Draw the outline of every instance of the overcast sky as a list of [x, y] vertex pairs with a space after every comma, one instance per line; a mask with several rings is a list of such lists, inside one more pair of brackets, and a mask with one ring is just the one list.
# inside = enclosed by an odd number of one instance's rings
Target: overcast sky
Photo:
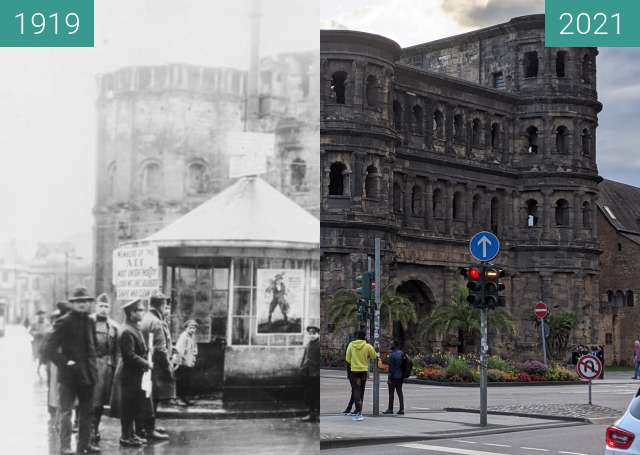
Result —
[[[379, 34], [394, 40], [403, 47], [417, 44], [508, 21], [511, 17], [544, 12], [544, 0], [332, 0], [320, 2], [321, 28], [344, 28]], [[637, 150], [638, 140], [634, 138], [640, 127], [640, 48], [601, 48], [597, 63], [599, 100], [605, 105], [599, 116], [599, 126], [597, 132], [597, 161], [600, 174], [604, 177], [640, 187], [640, 154]]]
[[[95, 47], [59, 49], [0, 48], [0, 126], [0, 242], [16, 238], [28, 255], [36, 240], [62, 240], [73, 234], [91, 231], [95, 189], [96, 133], [96, 75], [128, 65], [147, 64], [186, 63], [247, 69], [249, 60], [249, 0], [222, 1], [204, 0], [95, 0]], [[319, 49], [318, 10], [311, 0], [263, 0], [261, 55], [268, 55], [283, 52]]]

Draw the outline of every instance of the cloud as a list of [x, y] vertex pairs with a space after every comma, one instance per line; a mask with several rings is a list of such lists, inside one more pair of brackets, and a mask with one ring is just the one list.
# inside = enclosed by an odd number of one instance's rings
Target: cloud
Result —
[[531, 14], [535, 14], [544, 12], [544, 0], [442, 0], [442, 10], [449, 15], [459, 24], [463, 26], [474, 27], [483, 27], [500, 23], [505, 22], [514, 17]]

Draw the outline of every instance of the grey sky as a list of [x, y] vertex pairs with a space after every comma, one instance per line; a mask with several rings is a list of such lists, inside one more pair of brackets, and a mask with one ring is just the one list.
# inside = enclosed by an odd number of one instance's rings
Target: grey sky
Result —
[[[544, 0], [331, 0], [320, 3], [321, 28], [345, 28], [379, 34], [394, 40], [404, 47], [421, 43], [507, 21], [512, 17], [544, 12]], [[637, 140], [635, 136], [640, 126], [640, 48], [601, 48], [598, 60], [598, 84], [599, 100], [605, 105], [599, 116], [599, 126], [597, 132], [597, 161], [600, 173], [603, 177], [640, 187], [640, 154], [637, 150]]]
[[[95, 0], [96, 37], [94, 49], [56, 49], [0, 48], [3, 69], [0, 73], [0, 123], [3, 127], [0, 136], [0, 242], [16, 237], [22, 246], [32, 250], [34, 240], [61, 240], [76, 233], [91, 231], [95, 173], [96, 74], [135, 64], [159, 64], [176, 62], [248, 69], [249, 34], [248, 21], [249, 1], [175, 0]], [[282, 52], [318, 49], [318, 9], [312, 0], [263, 0], [261, 55], [268, 55]]]

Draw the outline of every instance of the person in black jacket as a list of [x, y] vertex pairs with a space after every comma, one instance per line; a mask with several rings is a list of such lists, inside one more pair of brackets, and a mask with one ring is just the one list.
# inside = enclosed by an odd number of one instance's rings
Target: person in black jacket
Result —
[[137, 436], [134, 431], [134, 421], [140, 423], [145, 413], [145, 409], [149, 408], [151, 405], [141, 386], [143, 373], [151, 368], [147, 359], [148, 349], [139, 327], [139, 324], [143, 317], [145, 309], [139, 298], [122, 305], [125, 312], [126, 320], [119, 337], [119, 343], [121, 358], [121, 362], [117, 376], [119, 382], [120, 392], [121, 446], [139, 447], [146, 443], [146, 440]]
[[50, 336], [46, 339], [45, 357], [53, 362], [58, 368], [58, 374], [60, 401], [60, 436], [61, 450], [63, 454], [73, 454], [71, 447], [71, 415], [76, 397], [78, 401], [77, 409], [79, 430], [77, 448], [77, 454], [101, 452], [99, 448], [90, 444], [90, 440], [92, 421], [92, 402], [94, 386], [97, 380], [95, 323], [89, 316], [90, 305], [93, 300], [84, 287], [79, 287], [73, 290], [72, 296], [68, 299], [71, 305], [71, 311], [56, 321]]
[[309, 414], [300, 420], [312, 422], [318, 421], [320, 404], [319, 398], [320, 394], [320, 384], [319, 365], [320, 359], [319, 328], [315, 326], [307, 326], [307, 332], [309, 337], [309, 341], [305, 349], [301, 365], [301, 370], [305, 391], [305, 400], [309, 410]]

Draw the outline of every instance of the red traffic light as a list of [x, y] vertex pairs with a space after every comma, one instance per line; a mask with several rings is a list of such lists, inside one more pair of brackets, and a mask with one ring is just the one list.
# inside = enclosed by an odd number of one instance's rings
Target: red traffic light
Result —
[[471, 267], [467, 270], [467, 274], [468, 278], [475, 281], [480, 280], [481, 275], [480, 270], [474, 267]]

